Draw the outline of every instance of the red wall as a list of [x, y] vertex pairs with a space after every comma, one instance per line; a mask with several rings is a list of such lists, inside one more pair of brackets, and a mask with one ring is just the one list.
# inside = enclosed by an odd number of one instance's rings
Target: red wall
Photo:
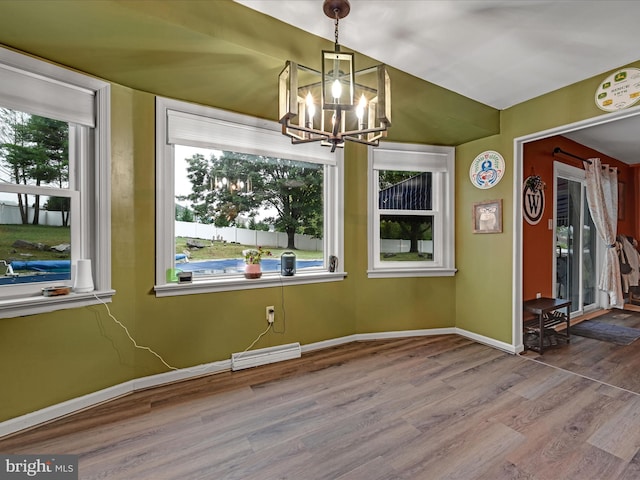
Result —
[[553, 218], [553, 201], [554, 197], [553, 172], [554, 161], [559, 161], [583, 169], [582, 162], [569, 156], [561, 154], [553, 155], [554, 148], [558, 147], [565, 151], [585, 159], [599, 157], [603, 162], [619, 168], [619, 181], [625, 183], [624, 218], [618, 221], [618, 233], [640, 238], [637, 217], [639, 213], [636, 207], [635, 192], [640, 180], [640, 169], [631, 167], [610, 157], [561, 136], [557, 136], [525, 144], [523, 174], [524, 180], [534, 172], [546, 183], [545, 198], [545, 208], [541, 221], [535, 225], [531, 225], [523, 219], [523, 300], [533, 299], [539, 291], [543, 296], [553, 297], [553, 266], [555, 251], [555, 240], [553, 236], [553, 230], [548, 227]]

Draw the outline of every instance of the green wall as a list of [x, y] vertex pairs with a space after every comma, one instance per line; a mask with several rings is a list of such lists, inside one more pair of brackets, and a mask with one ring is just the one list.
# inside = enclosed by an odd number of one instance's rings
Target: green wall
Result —
[[[392, 69], [393, 126], [388, 140], [456, 146], [456, 277], [438, 278], [367, 279], [367, 149], [360, 144], [345, 147], [345, 259], [341, 259], [349, 276], [341, 282], [160, 298], [153, 294], [155, 255], [154, 94], [182, 99], [268, 118], [275, 119], [277, 75], [287, 57], [308, 65], [316, 62], [306, 52], [329, 48], [331, 44], [231, 2], [203, 2], [95, 1], [91, 2], [3, 0], [0, 21], [0, 43], [112, 81], [112, 276], [116, 294], [109, 308], [139, 342], [161, 353], [170, 364], [181, 368], [228, 359], [231, 353], [245, 349], [265, 328], [264, 306], [276, 305], [276, 333], [268, 333], [255, 347], [297, 342], [305, 344], [361, 333], [457, 327], [504, 342], [511, 343], [513, 196], [513, 138], [599, 114], [591, 100], [597, 80], [587, 81], [501, 112]], [[103, 305], [0, 321], [0, 422], [122, 382], [168, 370], [153, 355], [133, 347], [123, 330], [112, 321]], [[468, 168], [476, 154], [488, 149], [500, 151], [507, 163], [507, 173], [499, 185], [487, 191], [475, 189], [468, 180]], [[471, 234], [471, 203], [496, 198], [504, 199], [503, 234], [477, 235]], [[361, 66], [372, 60], [358, 56]], [[287, 322], [281, 316], [283, 297]]]
[[[513, 227], [513, 203], [512, 199], [513, 183], [513, 139], [505, 135], [497, 135], [462, 145], [456, 148], [456, 265], [458, 269], [455, 282], [456, 300], [455, 318], [457, 327], [472, 332], [507, 343], [511, 343]], [[500, 183], [491, 189], [481, 190], [472, 185], [469, 178], [469, 167], [477, 155], [488, 150], [497, 151], [503, 156], [506, 164], [505, 173]], [[503, 199], [503, 232], [495, 234], [474, 234], [472, 226], [472, 207], [473, 203], [496, 199]]]
[[[513, 212], [514, 139], [606, 114], [595, 105], [594, 94], [601, 81], [616, 69], [522, 103], [501, 112], [500, 134], [460, 145], [456, 150], [457, 177], [456, 188], [456, 262], [459, 270], [456, 276], [456, 326], [504, 342], [511, 343], [513, 314], [513, 237], [514, 233]], [[496, 150], [502, 154], [506, 163], [506, 173], [499, 185], [489, 190], [479, 190], [470, 185], [468, 170], [475, 156], [486, 150]], [[503, 234], [480, 235], [471, 233], [471, 206], [473, 202], [503, 198]], [[640, 61], [620, 67], [631, 66], [640, 67]]]

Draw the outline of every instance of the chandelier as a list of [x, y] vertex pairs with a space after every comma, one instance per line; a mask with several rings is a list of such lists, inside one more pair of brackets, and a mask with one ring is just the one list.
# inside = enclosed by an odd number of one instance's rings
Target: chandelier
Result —
[[240, 192], [248, 193], [252, 191], [252, 187], [250, 179], [246, 182], [239, 178], [237, 179], [229, 179], [225, 176], [220, 178], [216, 177], [211, 179], [211, 189], [226, 190], [232, 193], [242, 193]]
[[282, 133], [290, 138], [293, 144], [317, 142], [330, 147], [333, 153], [337, 147], [343, 147], [346, 140], [378, 147], [380, 137], [385, 137], [391, 121], [390, 81], [385, 65], [379, 65], [359, 71], [354, 71], [354, 54], [341, 51], [338, 39], [338, 21], [347, 16], [350, 10], [349, 0], [324, 0], [323, 11], [328, 17], [334, 19], [335, 29], [335, 46], [333, 51], [322, 50], [321, 71], [306, 67], [289, 60], [279, 76], [279, 121], [282, 125]]

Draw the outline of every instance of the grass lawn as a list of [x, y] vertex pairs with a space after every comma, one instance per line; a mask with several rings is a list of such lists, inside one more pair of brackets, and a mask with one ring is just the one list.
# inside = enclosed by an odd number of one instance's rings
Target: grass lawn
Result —
[[[70, 244], [70, 228], [66, 227], [37, 225], [0, 225], [0, 260], [10, 261], [15, 260], [25, 261], [34, 260], [53, 260], [70, 259], [70, 254], [51, 250], [48, 247], [64, 244]], [[32, 244], [39, 244], [43, 245], [42, 249], [30, 248], [14, 245], [17, 240], [29, 242]]]
[[[176, 253], [182, 253], [186, 250], [190, 252], [190, 261], [232, 258], [243, 258], [242, 251], [251, 248], [256, 248], [252, 245], [244, 245], [233, 243], [227, 243], [218, 241], [212, 242], [208, 240], [194, 239], [190, 239], [183, 237], [176, 237]], [[293, 251], [298, 259], [318, 259], [324, 257], [321, 251], [296, 250]], [[263, 249], [270, 251], [273, 257], [280, 257], [283, 252], [291, 250], [278, 248], [272, 248], [263, 246]], [[187, 248], [187, 242], [189, 240], [205, 246], [202, 248]]]

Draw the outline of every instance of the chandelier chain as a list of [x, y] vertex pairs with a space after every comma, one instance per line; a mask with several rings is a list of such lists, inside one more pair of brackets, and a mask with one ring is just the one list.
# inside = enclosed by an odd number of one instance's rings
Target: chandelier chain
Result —
[[339, 43], [338, 37], [339, 33], [338, 27], [339, 21], [339, 11], [336, 7], [336, 9], [334, 9], [335, 19], [334, 26], [335, 24], [334, 36], [335, 34], [335, 45], [337, 46]]

